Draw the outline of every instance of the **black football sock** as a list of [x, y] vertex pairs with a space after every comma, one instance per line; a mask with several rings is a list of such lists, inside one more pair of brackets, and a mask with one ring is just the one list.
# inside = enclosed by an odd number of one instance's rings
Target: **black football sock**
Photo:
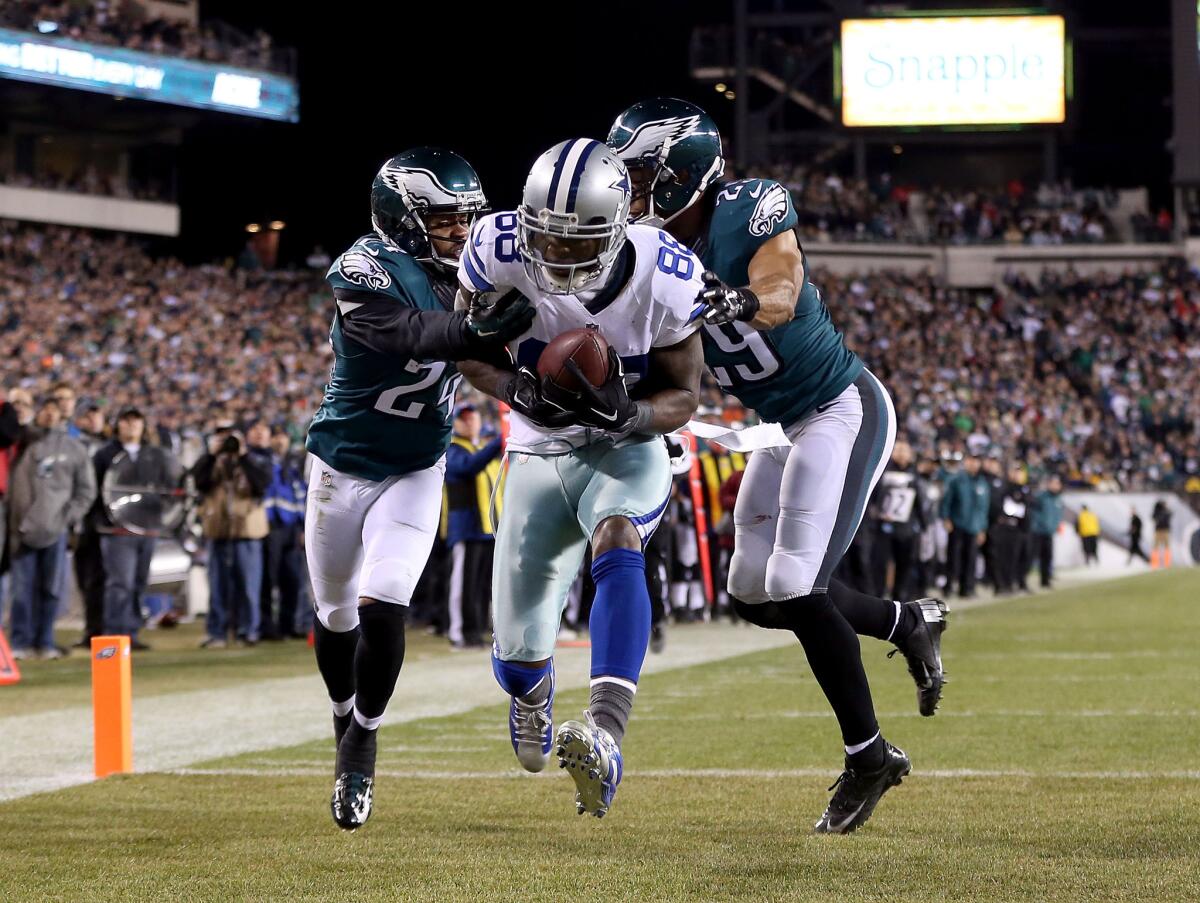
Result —
[[835, 579], [830, 581], [828, 594], [834, 605], [858, 635], [884, 640], [898, 641], [907, 636], [915, 622], [910, 612], [906, 618], [904, 606], [892, 601], [860, 592]]
[[600, 678], [593, 681], [590, 692], [589, 709], [597, 725], [609, 732], [617, 743], [621, 743], [626, 729], [634, 699], [635, 691], [622, 684]]
[[[846, 767], [862, 772], [874, 771], [883, 766], [885, 759], [885, 748], [883, 738], [877, 733], [872, 739], [855, 747], [849, 747], [846, 755]], [[853, 753], [848, 750], [854, 749]]]
[[314, 647], [319, 670], [325, 683], [332, 704], [335, 738], [338, 745], [350, 723], [355, 694], [354, 671], [354, 659], [359, 640], [359, 631], [357, 627], [342, 633], [335, 632], [324, 626], [319, 619], [314, 619]]
[[355, 688], [354, 719], [338, 747], [337, 772], [354, 771], [369, 775], [374, 775], [377, 730], [394, 689], [403, 663], [405, 648], [405, 607], [393, 603], [375, 602], [359, 608], [360, 636], [354, 660]]
[[812, 671], [833, 709], [839, 723], [845, 746], [852, 747], [874, 737], [879, 731], [867, 678], [862, 664], [859, 640], [854, 630], [833, 604], [828, 595], [821, 593], [779, 602], [779, 606], [788, 610], [793, 630], [803, 647]]

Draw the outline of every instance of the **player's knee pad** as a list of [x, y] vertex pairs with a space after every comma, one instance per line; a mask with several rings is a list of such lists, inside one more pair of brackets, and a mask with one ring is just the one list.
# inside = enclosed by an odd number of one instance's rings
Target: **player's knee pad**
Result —
[[731, 596], [749, 603], [760, 603], [769, 600], [765, 588], [765, 562], [736, 549], [730, 560], [728, 575], [728, 591]]
[[320, 623], [332, 633], [344, 633], [352, 630], [359, 625], [357, 598], [353, 597], [335, 602], [323, 601], [318, 599], [315, 603], [315, 614]]
[[358, 586], [358, 596], [389, 603], [408, 605], [420, 575], [414, 572], [410, 562], [400, 557], [374, 557], [364, 560]]
[[[819, 558], [815, 561], [803, 555], [791, 552], [774, 552], [767, 561], [765, 571], [765, 593], [771, 600], [789, 600], [812, 594], [821, 562]], [[821, 558], [825, 555], [822, 549]]]

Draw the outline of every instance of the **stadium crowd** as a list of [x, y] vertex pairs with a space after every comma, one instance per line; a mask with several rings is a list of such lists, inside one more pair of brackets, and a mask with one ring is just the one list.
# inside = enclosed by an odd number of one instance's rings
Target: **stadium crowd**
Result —
[[[791, 190], [804, 238], [810, 241], [886, 241], [952, 244], [996, 243], [1038, 245], [1112, 242], [1119, 236], [1110, 214], [1117, 197], [1108, 189], [1074, 189], [1070, 184], [1040, 184], [1035, 190], [1016, 179], [1002, 186], [955, 189], [898, 182], [885, 172], [866, 181], [790, 164], [756, 168], [750, 174], [776, 179]], [[1171, 216], [1163, 210], [1157, 216], [1135, 215], [1130, 227], [1138, 241], [1167, 241], [1171, 239]]]
[[126, 0], [61, 0], [53, 3], [41, 0], [6, 0], [0, 7], [0, 26], [79, 41], [214, 63], [221, 63], [255, 69], [280, 69], [280, 57], [269, 34], [260, 30], [248, 37], [229, 27], [218, 23], [192, 24], [186, 21], [151, 16], [140, 4]]
[[[1061, 520], [1052, 502], [1060, 488], [1200, 490], [1200, 275], [1178, 260], [1152, 270], [1092, 276], [1047, 271], [1036, 281], [1014, 276], [987, 292], [952, 289], [929, 275], [814, 276], [838, 326], [895, 396], [903, 448], [894, 466], [921, 476], [921, 502], [902, 513], [880, 498], [843, 567], [854, 584], [904, 596], [935, 585], [971, 593], [967, 560], [978, 544], [952, 540], [956, 533], [986, 540], [987, 572], [997, 589], [1020, 588]], [[274, 581], [291, 580], [291, 600], [270, 632], [284, 636], [304, 629], [297, 533], [304, 486], [298, 450], [330, 367], [327, 334], [331, 310], [320, 270], [266, 272], [234, 265], [187, 266], [172, 258], [152, 258], [131, 237], [0, 221], [0, 389], [20, 429], [49, 431], [51, 402], [70, 394], [70, 405], [58, 404], [64, 427], [96, 450], [113, 440], [127, 447], [128, 418], [147, 420], [144, 443], [165, 447], [182, 468], [190, 468], [203, 497], [226, 492], [244, 500], [255, 527], [231, 530], [211, 517], [201, 525], [211, 556], [224, 541], [223, 588], [232, 615], [211, 625], [209, 638], [219, 645], [231, 624], [250, 643], [268, 634], [259, 612], [264, 571], [274, 568]], [[693, 617], [706, 610], [697, 569], [696, 508], [704, 509], [715, 587], [732, 540], [728, 516], [744, 459], [718, 447], [701, 447], [694, 481], [682, 475], [665, 536], [663, 606]], [[456, 507], [473, 512], [476, 480], [494, 477], [496, 420], [491, 403], [467, 389], [455, 413], [457, 460], [452, 476], [466, 485]], [[422, 618], [458, 645], [472, 645], [481, 633], [480, 612], [453, 608], [448, 583], [453, 539], [435, 557], [415, 607]], [[749, 418], [709, 383], [701, 416], [734, 424]], [[18, 473], [22, 453], [41, 433], [29, 432], [0, 453], [5, 480]], [[987, 512], [958, 501], [966, 479], [991, 481]], [[475, 511], [463, 542], [487, 543], [486, 516]], [[283, 528], [277, 553], [291, 562], [285, 568], [267, 558], [276, 526]], [[1005, 514], [1004, 498], [1015, 493], [1028, 513], [1017, 519]], [[1043, 557], [1043, 580], [1053, 573]]]

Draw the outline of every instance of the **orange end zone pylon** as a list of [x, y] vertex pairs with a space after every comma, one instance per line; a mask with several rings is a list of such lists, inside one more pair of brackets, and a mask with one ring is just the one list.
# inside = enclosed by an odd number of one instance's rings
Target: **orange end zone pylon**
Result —
[[94, 759], [95, 777], [100, 778], [115, 773], [132, 772], [132, 723], [130, 638], [126, 636], [98, 636], [91, 639], [93, 704], [94, 718]]
[[3, 632], [0, 632], [0, 685], [14, 684], [19, 682], [21, 675], [16, 661], [12, 656], [11, 651]]

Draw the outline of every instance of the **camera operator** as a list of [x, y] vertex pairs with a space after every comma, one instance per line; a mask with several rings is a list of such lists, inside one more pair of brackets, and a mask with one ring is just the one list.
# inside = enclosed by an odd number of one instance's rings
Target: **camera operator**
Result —
[[263, 498], [271, 479], [270, 467], [261, 456], [248, 454], [245, 438], [228, 421], [219, 423], [210, 438], [208, 452], [197, 461], [193, 469], [194, 484], [201, 497], [200, 514], [203, 532], [208, 544], [209, 608], [204, 648], [224, 648], [231, 620], [235, 623], [237, 637], [249, 646], [257, 643], [259, 635], [261, 590], [263, 566], [263, 541], [269, 531]]

